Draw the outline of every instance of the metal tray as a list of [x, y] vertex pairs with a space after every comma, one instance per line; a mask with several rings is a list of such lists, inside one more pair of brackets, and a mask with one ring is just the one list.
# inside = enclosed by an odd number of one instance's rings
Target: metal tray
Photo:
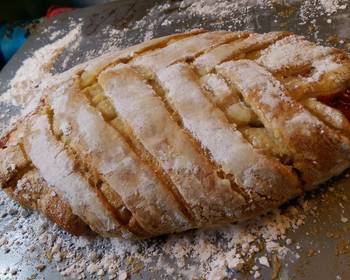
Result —
[[[169, 1], [167, 6], [162, 2], [149, 0], [139, 1], [130, 1], [120, 0], [115, 2], [74, 11], [45, 21], [41, 32], [29, 38], [25, 44], [16, 54], [0, 73], [0, 92], [4, 92], [8, 88], [8, 83], [25, 58], [29, 57], [35, 50], [50, 42], [48, 29], [51, 33], [60, 30], [69, 31], [69, 23], [81, 21], [83, 25], [82, 30], [83, 38], [79, 48], [68, 49], [63, 53], [62, 58], [69, 53], [71, 58], [63, 68], [61, 59], [55, 64], [55, 71], [60, 72], [73, 66], [78, 62], [84, 61], [89, 50], [98, 49], [111, 38], [101, 31], [108, 26], [117, 30], [121, 30], [142, 19], [142, 24], [125, 32], [119, 43], [120, 46], [129, 46], [142, 41], [151, 34], [157, 37], [198, 27], [207, 29], [248, 30], [259, 32], [267, 32], [273, 30], [287, 30], [303, 35], [312, 40], [346, 49], [349, 47], [350, 37], [350, 7], [333, 14], [328, 15], [312, 9], [312, 5], [308, 8], [306, 1], [295, 1], [269, 2], [264, 5], [257, 5], [256, 1], [237, 1], [236, 9], [222, 5], [217, 1], [219, 8], [204, 17], [188, 10], [195, 0], [185, 1]], [[350, 203], [343, 203], [344, 208], [338, 206], [342, 199], [339, 194], [330, 194], [331, 203], [324, 203], [322, 194], [313, 194], [319, 199], [321, 208], [317, 217], [311, 216], [307, 218], [306, 224], [295, 231], [287, 234], [299, 247], [300, 259], [293, 263], [285, 263], [280, 275], [281, 279], [317, 279], [321, 280], [336, 279], [350, 279], [350, 255], [347, 249], [350, 241], [349, 226], [341, 222], [340, 216], [350, 217]], [[20, 250], [7, 253], [0, 249], [0, 271], [6, 267], [18, 267], [18, 274], [12, 277], [19, 279], [27, 279], [35, 270], [31, 261], [26, 259]], [[60, 279], [61, 277], [52, 264], [47, 264], [47, 268], [37, 276], [48, 279]], [[337, 181], [335, 189], [350, 197], [350, 179], [343, 178]], [[0, 234], [6, 230], [5, 225], [9, 224], [9, 218], [0, 220]], [[142, 272], [134, 278], [158, 278], [157, 276]], [[330, 229], [337, 229], [339, 234], [331, 239], [328, 233]], [[337, 247], [341, 243], [347, 245], [341, 255], [337, 253]], [[267, 269], [263, 271], [263, 279], [269, 279], [271, 270]], [[16, 107], [9, 107], [13, 115], [17, 112]], [[252, 276], [240, 275], [239, 279], [245, 279]], [[0, 104], [0, 112], [8, 108]], [[0, 121], [7, 122], [5, 116]], [[222, 9], [233, 9], [229, 12]]]

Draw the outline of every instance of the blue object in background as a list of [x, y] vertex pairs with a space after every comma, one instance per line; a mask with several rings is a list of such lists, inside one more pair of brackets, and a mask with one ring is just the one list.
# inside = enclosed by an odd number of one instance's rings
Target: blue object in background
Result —
[[1, 24], [0, 27], [0, 59], [4, 61], [5, 64], [22, 45], [25, 42], [26, 38], [27, 30], [25, 27], [21, 26], [11, 26], [7, 24]]

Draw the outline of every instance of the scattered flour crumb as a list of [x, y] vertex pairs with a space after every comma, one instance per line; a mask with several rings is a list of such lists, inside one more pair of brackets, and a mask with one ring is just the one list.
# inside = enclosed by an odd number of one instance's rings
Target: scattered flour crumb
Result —
[[[257, 259], [260, 265], [270, 267], [269, 256], [276, 253], [280, 259], [288, 258], [298, 259], [300, 255], [287, 247], [293, 242], [285, 236], [288, 231], [297, 229], [305, 223], [306, 213], [313, 211], [306, 200], [299, 205], [289, 207], [283, 212], [278, 209], [265, 216], [236, 225], [231, 225], [213, 230], [200, 230], [144, 241], [128, 241], [119, 239], [76, 237], [62, 231], [39, 215], [27, 211], [18, 213], [12, 229], [0, 230], [0, 250], [8, 248], [24, 250], [28, 262], [45, 262], [48, 255], [62, 276], [67, 276], [74, 279], [81, 279], [90, 275], [99, 278], [106, 274], [111, 279], [126, 280], [143, 265], [149, 269], [180, 278], [185, 276], [194, 278], [217, 279], [224, 277], [232, 279], [237, 274], [229, 275], [228, 271], [240, 272], [259, 251], [262, 243], [266, 244], [264, 251], [266, 255]], [[79, 48], [81, 41], [81, 24], [72, 21], [69, 26], [73, 29], [65, 35], [60, 31], [51, 32], [49, 38], [53, 42], [38, 50], [30, 57], [24, 61], [11, 82], [9, 91], [1, 96], [2, 102], [11, 102], [15, 100], [17, 105], [24, 105], [31, 99], [42, 80], [52, 77], [52, 66], [66, 48]], [[200, 0], [198, 1], [182, 1], [177, 12], [180, 16], [189, 15], [198, 17], [205, 21], [215, 14], [219, 18], [230, 17], [232, 29], [250, 29], [255, 19], [249, 12], [257, 3], [262, 7], [272, 9], [274, 1], [245, 1], [246, 5], [242, 5], [242, 1], [228, 1]], [[157, 35], [156, 30], [159, 26], [169, 27], [177, 21], [170, 17], [159, 18], [161, 25], [144, 17], [124, 29], [117, 30], [108, 25], [101, 31], [110, 36], [110, 40], [104, 43], [100, 49], [86, 52], [85, 59], [93, 58], [111, 50], [136, 43], [128, 34], [140, 32], [139, 41], [151, 39]], [[332, 14], [347, 7], [346, 2], [335, 0], [321, 0], [319, 1], [304, 1], [298, 13], [298, 24], [315, 23], [317, 18], [325, 13]], [[1, 192], [0, 203], [8, 214], [12, 208], [20, 209]], [[148, 15], [154, 15], [169, 8], [170, 4], [166, 2], [149, 10]], [[251, 267], [254, 279], [262, 278], [258, 266]], [[0, 278], [9, 276], [10, 268], [0, 271]], [[67, 56], [62, 62], [63, 68], [68, 67], [71, 57]], [[185, 26], [178, 32], [202, 26], [200, 22], [195, 26]], [[16, 191], [20, 191], [27, 182], [19, 181]], [[341, 221], [345, 224], [349, 220], [341, 215]], [[69, 126], [62, 128], [69, 135]], [[221, 25], [217, 24], [215, 28], [220, 29]], [[189, 260], [193, 265], [187, 266]], [[297, 245], [297, 250], [302, 247]]]
[[34, 52], [32, 56], [23, 61], [22, 66], [17, 71], [14, 77], [9, 84], [10, 88], [8, 92], [2, 95], [2, 101], [6, 98], [12, 100], [15, 104], [23, 107], [29, 103], [33, 99], [38, 87], [42, 81], [52, 76], [51, 71], [54, 63], [60, 54], [80, 37], [81, 37], [81, 25], [78, 25], [68, 33], [68, 34], [54, 42], [43, 47]]
[[341, 3], [346, 1], [336, 0], [320, 0], [320, 3], [324, 9], [327, 14], [331, 14], [337, 12], [337, 10], [341, 9], [345, 9], [347, 5], [348, 4], [343, 4]]
[[118, 280], [126, 280], [128, 276], [127, 272], [123, 271], [124, 272], [120, 272], [118, 276]]
[[255, 271], [254, 276], [255, 279], [257, 279], [261, 277], [261, 273], [259, 271]]
[[265, 256], [263, 256], [259, 258], [259, 263], [264, 266], [269, 267], [270, 267], [270, 265], [267, 257]]

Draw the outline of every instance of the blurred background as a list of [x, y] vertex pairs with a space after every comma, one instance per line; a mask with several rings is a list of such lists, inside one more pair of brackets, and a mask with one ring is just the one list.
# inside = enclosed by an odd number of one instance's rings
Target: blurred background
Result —
[[24, 42], [29, 35], [35, 33], [43, 20], [47, 17], [51, 17], [62, 13], [81, 8], [102, 3], [111, 2], [111, 0], [33, 0], [12, 0], [6, 1], [6, 5], [2, 5], [0, 12], [0, 70]]
[[2, 6], [0, 12], [0, 22], [30, 19], [42, 17], [47, 12], [48, 8], [54, 6], [65, 7], [72, 7], [79, 8], [88, 6], [107, 2], [111, 2], [111, 0], [33, 0], [9, 0], [11, 1], [6, 1], [6, 5]]

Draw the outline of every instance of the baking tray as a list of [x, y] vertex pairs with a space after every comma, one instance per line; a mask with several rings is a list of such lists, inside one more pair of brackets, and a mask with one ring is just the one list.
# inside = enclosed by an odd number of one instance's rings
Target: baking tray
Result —
[[[315, 5], [309, 6], [301, 1], [260, 2], [259, 6], [255, 1], [238, 1], [235, 9], [232, 4], [223, 5], [228, 2], [216, 1], [217, 5], [213, 12], [196, 14], [190, 7], [195, 1], [174, 1], [164, 2], [147, 0], [141, 1], [128, 1], [120, 0], [109, 3], [78, 10], [49, 19], [45, 20], [39, 32], [35, 36], [31, 36], [0, 73], [0, 92], [6, 91], [9, 82], [24, 59], [30, 56], [37, 49], [51, 42], [49, 35], [57, 31], [67, 33], [72, 26], [72, 22], [82, 23], [82, 41], [78, 48], [67, 49], [55, 66], [55, 71], [60, 72], [86, 60], [88, 51], [101, 48], [110, 38], [103, 31], [106, 27], [121, 31], [136, 22], [141, 22], [137, 29], [124, 30], [123, 35], [118, 42], [118, 46], [129, 46], [154, 36], [157, 37], [194, 28], [237, 30], [248, 30], [258, 32], [266, 32], [274, 30], [288, 30], [305, 36], [309, 39], [323, 44], [335, 46], [348, 50], [350, 39], [350, 7], [328, 14], [313, 10]], [[350, 239], [349, 227], [341, 221], [341, 217], [350, 217], [350, 204], [343, 201], [344, 195], [350, 197], [350, 180], [344, 177], [331, 184], [337, 190], [333, 192], [325, 189], [312, 194], [319, 203], [319, 208], [316, 215], [311, 215], [306, 219], [306, 223], [294, 232], [287, 233], [287, 238], [294, 240], [293, 249], [297, 247], [300, 258], [296, 261], [284, 263], [280, 275], [280, 279], [317, 279], [321, 280], [336, 279], [350, 279], [350, 255], [348, 251]], [[0, 249], [0, 271], [6, 267], [18, 267], [18, 273], [7, 278], [25, 279], [33, 275], [34, 269], [32, 261], [26, 259], [21, 250], [11, 250], [8, 254]], [[47, 263], [46, 269], [38, 274], [37, 278], [54, 279], [62, 279], [53, 264]], [[0, 219], [0, 235], [11, 223], [11, 218]], [[138, 274], [131, 277], [147, 279], [159, 277], [142, 271]], [[16, 107], [0, 104], [0, 111], [10, 110], [12, 115], [17, 113]], [[271, 271], [267, 268], [262, 271], [264, 279], [270, 279]], [[66, 65], [62, 67], [62, 60], [68, 52], [71, 58]], [[246, 279], [253, 277], [249, 275], [238, 275], [237, 279]], [[325, 203], [322, 192], [327, 192], [329, 197]], [[343, 244], [343, 250], [339, 252], [339, 244]], [[0, 121], [7, 122], [6, 115]], [[331, 229], [338, 234], [329, 234]], [[0, 205], [0, 210], [5, 205]]]

